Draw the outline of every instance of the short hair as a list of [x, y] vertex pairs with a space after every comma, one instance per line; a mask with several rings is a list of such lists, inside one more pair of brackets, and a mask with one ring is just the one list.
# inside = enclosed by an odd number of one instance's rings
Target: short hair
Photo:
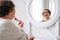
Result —
[[47, 10], [49, 14], [50, 15], [51, 15], [51, 11], [49, 9], [45, 9], [43, 10]]
[[8, 0], [10, 1], [6, 0], [2, 0], [4, 1], [0, 1], [0, 17], [3, 17], [10, 14], [8, 13], [11, 11], [12, 12], [15, 5], [14, 5], [12, 1]]

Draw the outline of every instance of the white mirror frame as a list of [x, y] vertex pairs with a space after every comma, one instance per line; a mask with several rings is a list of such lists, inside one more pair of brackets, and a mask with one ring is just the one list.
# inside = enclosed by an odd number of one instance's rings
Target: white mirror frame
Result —
[[35, 26], [40, 27], [38, 28], [43, 28], [50, 27], [52, 25], [58, 20], [59, 16], [59, 9], [60, 9], [58, 4], [59, 4], [58, 0], [55, 0], [56, 9], [54, 10], [56, 10], [55, 13], [51, 19], [45, 22], [38, 22], [33, 19], [30, 12], [30, 6], [33, 1], [34, 0], [29, 0], [27, 3], [26, 8], [27, 6], [26, 11], [27, 20], [29, 20], [29, 22]]

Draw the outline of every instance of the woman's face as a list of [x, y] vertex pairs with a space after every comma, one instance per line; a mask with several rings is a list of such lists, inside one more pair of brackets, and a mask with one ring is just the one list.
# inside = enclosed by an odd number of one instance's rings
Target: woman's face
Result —
[[42, 15], [44, 16], [42, 17], [50, 17], [50, 15], [48, 11], [46, 10], [44, 10]]
[[15, 16], [15, 8], [13, 8], [12, 12], [10, 13], [10, 17], [12, 20]]

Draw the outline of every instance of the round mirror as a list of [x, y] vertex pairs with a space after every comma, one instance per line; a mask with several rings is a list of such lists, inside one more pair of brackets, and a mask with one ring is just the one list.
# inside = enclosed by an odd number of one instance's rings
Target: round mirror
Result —
[[55, 12], [56, 6], [54, 0], [33, 0], [33, 1], [30, 6], [30, 11], [33, 18], [35, 20], [39, 22], [48, 20], [53, 17], [53, 16]]
[[56, 0], [32, 0], [30, 1], [32, 2], [28, 3], [27, 8], [27, 15], [28, 19], [31, 23], [32, 24], [36, 26], [39, 26], [41, 28], [48, 27], [55, 23], [57, 20], [59, 16], [59, 11], [58, 10], [59, 8], [58, 3], [60, 3]]

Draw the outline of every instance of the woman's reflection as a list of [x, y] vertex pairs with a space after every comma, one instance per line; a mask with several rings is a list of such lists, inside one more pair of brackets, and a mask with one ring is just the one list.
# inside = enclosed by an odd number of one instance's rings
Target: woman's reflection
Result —
[[48, 9], [44, 9], [43, 14], [42, 12], [43, 18], [42, 22], [48, 21], [50, 19], [51, 11]]

